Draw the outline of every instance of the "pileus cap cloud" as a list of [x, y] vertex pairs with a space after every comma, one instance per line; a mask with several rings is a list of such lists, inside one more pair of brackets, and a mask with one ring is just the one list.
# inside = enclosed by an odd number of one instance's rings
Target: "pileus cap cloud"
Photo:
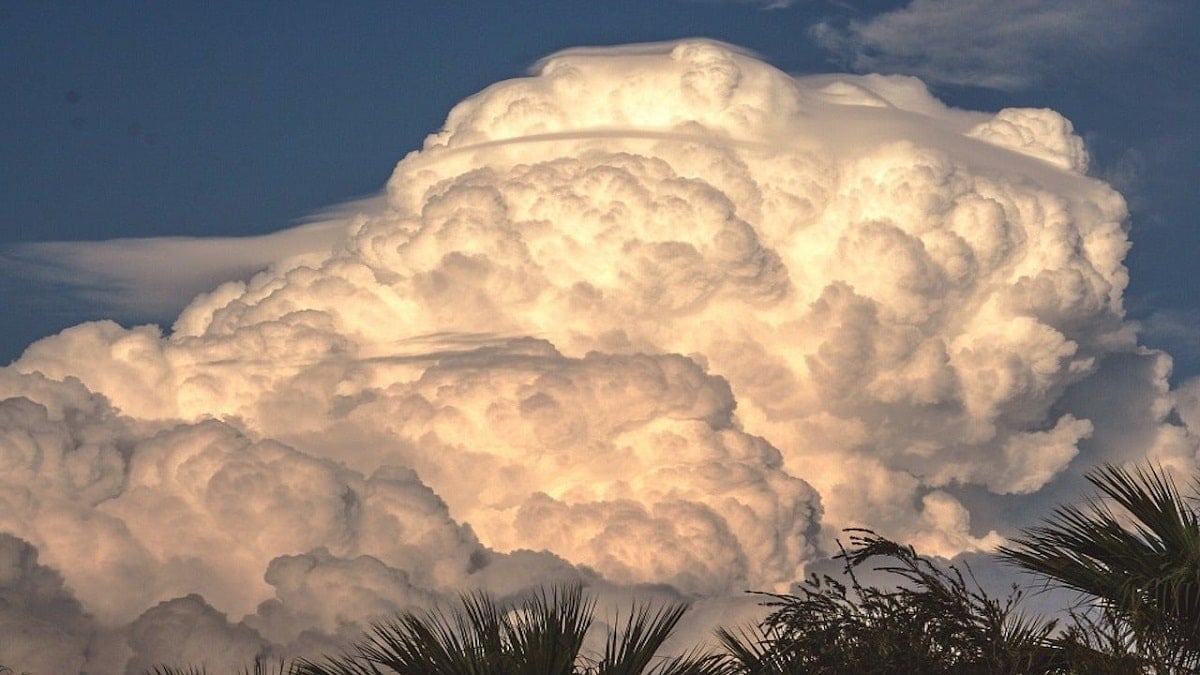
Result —
[[[748, 588], [782, 588], [799, 578], [842, 526], [870, 526], [944, 556], [989, 548], [1003, 535], [986, 505], [1045, 491], [1081, 452], [1096, 460], [1123, 456], [1133, 438], [1180, 465], [1193, 461], [1195, 437], [1170, 423], [1163, 355], [1141, 350], [1123, 312], [1126, 207], [1118, 193], [1085, 173], [1087, 154], [1068, 121], [1050, 110], [1006, 110], [994, 115], [947, 108], [913, 78], [873, 76], [792, 77], [728, 45], [700, 40], [629, 48], [570, 50], [541, 61], [530, 76], [493, 85], [452, 109], [443, 128], [397, 165], [387, 187], [386, 207], [349, 217], [342, 243], [196, 297], [169, 331], [102, 322], [80, 325], [33, 345], [0, 379], [7, 401], [5, 460], [24, 480], [0, 497], [21, 501], [3, 527], [35, 546], [97, 618], [127, 623], [157, 604], [199, 593], [188, 616], [215, 610], [245, 621], [221, 639], [290, 643], [306, 630], [337, 635], [406, 603], [423, 604], [463, 584], [516, 588], [552, 568], [615, 584], [664, 583], [691, 597], [719, 597]], [[1113, 378], [1118, 363], [1144, 404], [1097, 420], [1090, 392]], [[82, 541], [107, 551], [100, 559], [76, 556]], [[332, 610], [340, 602], [365, 608], [353, 618]], [[984, 495], [969, 506], [957, 495], [964, 486]]]

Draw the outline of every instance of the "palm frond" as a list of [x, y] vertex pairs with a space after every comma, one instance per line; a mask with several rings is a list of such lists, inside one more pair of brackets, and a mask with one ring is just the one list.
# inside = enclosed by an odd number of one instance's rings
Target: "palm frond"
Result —
[[358, 645], [359, 654], [369, 662], [382, 666], [402, 675], [487, 675], [496, 671], [492, 668], [501, 654], [483, 652], [486, 637], [471, 633], [469, 620], [460, 609], [448, 614], [440, 610], [434, 610], [422, 615], [407, 613], [393, 620], [376, 625], [366, 640]]
[[336, 656], [328, 656], [321, 662], [316, 662], [306, 659], [299, 659], [294, 666], [293, 675], [384, 675], [372, 662], [347, 654]]
[[997, 551], [1001, 559], [1042, 577], [1047, 584], [1070, 589], [1095, 598], [1126, 624], [1142, 652], [1166, 649], [1176, 655], [1171, 658], [1200, 662], [1200, 516], [1188, 506], [1173, 481], [1160, 467], [1125, 468], [1106, 464], [1085, 476], [1100, 492], [1081, 506], [1061, 506], [1042, 525], [1031, 528]]
[[736, 671], [732, 669], [725, 655], [721, 654], [710, 654], [697, 651], [692, 651], [685, 654], [668, 658], [662, 660], [644, 675], [736, 675]]
[[600, 675], [639, 675], [646, 672], [653, 658], [671, 634], [687, 609], [686, 605], [675, 604], [662, 607], [652, 612], [648, 606], [633, 607], [622, 631], [610, 631], [602, 659], [595, 670]]
[[735, 632], [722, 627], [715, 632], [726, 654], [728, 666], [727, 672], [761, 675], [783, 675], [787, 673], [800, 672], [798, 664], [798, 650], [792, 649], [786, 633], [775, 628], [765, 628], [761, 626], [739, 629]]
[[576, 585], [565, 588], [555, 587], [548, 592], [544, 589], [522, 603], [521, 607], [510, 615], [503, 625], [511, 661], [510, 672], [514, 675], [571, 675], [587, 632], [591, 624], [594, 602], [590, 599], [584, 599], [581, 586]]

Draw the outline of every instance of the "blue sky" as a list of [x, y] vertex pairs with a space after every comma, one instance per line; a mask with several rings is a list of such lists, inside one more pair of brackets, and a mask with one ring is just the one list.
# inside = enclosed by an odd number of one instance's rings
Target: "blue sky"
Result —
[[[1189, 2], [935, 2], [727, 2], [682, 0], [469, 2], [441, 0], [398, 3], [145, 3], [6, 2], [0, 5], [0, 243], [166, 236], [233, 236], [270, 233], [328, 205], [380, 190], [397, 160], [438, 128], [451, 105], [493, 82], [521, 75], [540, 57], [563, 48], [707, 36], [742, 46], [789, 72], [870, 71], [918, 75], [950, 105], [987, 111], [1013, 106], [1052, 107], [1072, 120], [1093, 154], [1092, 171], [1124, 192], [1132, 210], [1127, 309], [1144, 324], [1143, 342], [1169, 350], [1176, 357], [1176, 379], [1200, 373], [1200, 285], [1195, 274], [1200, 238], [1194, 215], [1200, 172], [1200, 73], [1197, 67], [1200, 4]], [[170, 325], [169, 313], [110, 308], [82, 298], [69, 284], [27, 280], [10, 268], [0, 290], [6, 325], [0, 341], [0, 361], [13, 360], [31, 341], [86, 319], [114, 316], [127, 324], [154, 321]]]

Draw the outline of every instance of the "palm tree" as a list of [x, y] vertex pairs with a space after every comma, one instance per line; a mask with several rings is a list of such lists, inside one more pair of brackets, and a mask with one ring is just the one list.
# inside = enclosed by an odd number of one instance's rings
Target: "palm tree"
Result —
[[[1194, 672], [1200, 668], [1200, 516], [1184, 500], [1172, 479], [1160, 468], [1124, 468], [1106, 464], [1085, 476], [1101, 493], [1081, 506], [1060, 506], [1043, 525], [1028, 529], [1009, 546], [1000, 547], [998, 554], [1004, 560], [1043, 577], [1047, 584], [1074, 590], [1095, 601], [1109, 628], [1101, 631], [1092, 623], [1093, 635], [1110, 645], [1124, 642], [1156, 672]], [[1193, 484], [1194, 494], [1200, 484]]]
[[326, 659], [324, 663], [301, 661], [296, 672], [301, 675], [381, 675], [388, 672], [409, 675], [719, 675], [726, 671], [719, 656], [693, 654], [671, 658], [657, 657], [657, 653], [683, 616], [687, 606], [676, 604], [652, 611], [647, 606], [635, 607], [620, 632], [610, 630], [603, 654], [591, 659], [583, 653], [584, 641], [593, 620], [594, 601], [584, 595], [580, 586], [542, 590], [513, 608], [502, 606], [486, 593], [463, 595], [460, 606], [450, 611], [439, 610], [423, 613], [407, 612], [386, 623], [376, 625], [367, 637], [354, 645], [352, 653]]

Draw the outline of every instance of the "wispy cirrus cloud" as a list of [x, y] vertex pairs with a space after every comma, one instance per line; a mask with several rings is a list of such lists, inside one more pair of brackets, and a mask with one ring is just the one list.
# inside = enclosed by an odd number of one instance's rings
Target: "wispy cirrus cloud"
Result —
[[913, 74], [930, 83], [967, 85], [1006, 90], [1021, 89], [1042, 80], [1056, 70], [1109, 53], [1134, 47], [1147, 33], [1147, 29], [1164, 8], [1160, 2], [1132, 3], [1116, 0], [914, 0], [905, 7], [861, 20], [817, 22], [809, 33], [823, 47], [839, 56], [846, 66], [857, 70]]
[[692, 2], [703, 2], [709, 4], [727, 4], [750, 5], [757, 6], [763, 9], [771, 10], [778, 9], [785, 9], [797, 4], [797, 0], [688, 0]]

